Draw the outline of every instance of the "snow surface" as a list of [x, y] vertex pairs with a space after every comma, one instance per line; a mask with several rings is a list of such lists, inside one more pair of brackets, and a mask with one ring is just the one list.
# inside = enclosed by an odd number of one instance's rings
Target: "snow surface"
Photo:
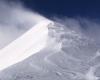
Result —
[[36, 25], [32, 27], [34, 28], [31, 29], [19, 38], [18, 39], [14, 41], [6, 47], [4, 49], [0, 50], [0, 70], [2, 70], [8, 67], [21, 61], [25, 59], [34, 54], [42, 49], [46, 46], [46, 42], [48, 35], [48, 30], [47, 25], [48, 25], [52, 22], [48, 21], [45, 20], [40, 22]]
[[100, 67], [100, 49], [99, 51], [100, 46], [99, 45], [95, 43], [95, 41], [89, 38], [82, 34], [69, 29], [69, 28], [66, 27], [55, 22], [45, 20], [34, 26], [34, 27], [19, 38], [6, 47], [0, 51], [0, 65], [0, 70], [2, 70], [0, 73], [0, 80], [98, 80], [99, 78], [95, 76], [95, 72], [98, 67]]

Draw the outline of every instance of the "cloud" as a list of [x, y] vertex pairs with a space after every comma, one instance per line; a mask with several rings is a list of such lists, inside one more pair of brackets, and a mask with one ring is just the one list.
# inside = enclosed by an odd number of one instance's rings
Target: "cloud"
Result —
[[40, 21], [44, 19], [46, 19], [46, 18], [39, 14], [26, 8], [19, 2], [12, 1], [10, 2], [6, 0], [2, 1], [0, 1], [0, 48], [2, 48], [6, 45], [8, 44], [19, 36], [21, 35], [30, 28]]
[[98, 19], [97, 19], [93, 18], [95, 19], [85, 18], [80, 17], [76, 18], [70, 18], [66, 17], [62, 18], [64, 17], [60, 18], [54, 17], [53, 20], [58, 23], [61, 24], [66, 27], [69, 28], [69, 29], [74, 31], [78, 33], [83, 35], [92, 40], [92, 38], [95, 42], [96, 43], [99, 45], [100, 45], [100, 20]]
[[[6, 0], [3, 1], [0, 1], [0, 48], [2, 48], [6, 45], [8, 44], [19, 36], [21, 35], [30, 28], [40, 21], [44, 19], [46, 19], [46, 18], [36, 12], [29, 10], [31, 9], [26, 8], [19, 2], [14, 2], [16, 1], [10, 2]], [[63, 18], [55, 17], [53, 18], [52, 19], [52, 20], [62, 25], [63, 25], [68, 28], [75, 31], [80, 34], [84, 34], [86, 36], [91, 39], [94, 39], [96, 43], [100, 44], [99, 43], [100, 39], [99, 33], [100, 35], [100, 25], [99, 20], [95, 19], [90, 19], [78, 17], [79, 18], [71, 18], [65, 17]]]

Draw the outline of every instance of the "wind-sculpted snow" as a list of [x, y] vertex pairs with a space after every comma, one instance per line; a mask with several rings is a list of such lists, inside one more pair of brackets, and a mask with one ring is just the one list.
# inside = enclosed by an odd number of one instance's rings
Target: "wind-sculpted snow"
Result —
[[100, 60], [99, 48], [100, 48], [99, 44], [96, 44], [94, 39], [90, 39], [90, 38], [83, 34], [70, 29], [71, 28], [68, 28], [63, 25], [59, 24], [55, 22], [53, 23], [55, 24], [51, 24], [47, 25], [48, 31], [48, 35], [46, 41], [47, 41], [46, 46], [36, 53], [35, 54], [31, 51], [34, 55], [33, 55], [29, 57], [23, 61], [12, 66], [0, 72], [0, 80], [98, 80], [99, 78], [100, 77], [96, 77], [94, 73], [95, 73], [96, 69], [100, 66]]
[[4, 48], [2, 50], [1, 48], [0, 55], [0, 64], [3, 64], [1, 65], [0, 66], [0, 70], [2, 70], [8, 67], [21, 61], [25, 59], [34, 54], [42, 49], [46, 46], [46, 43], [48, 35], [48, 30], [47, 26], [52, 22], [48, 21], [44, 20], [45, 21], [42, 21], [35, 26], [30, 30], [23, 35], [21, 37], [14, 41], [10, 44]]

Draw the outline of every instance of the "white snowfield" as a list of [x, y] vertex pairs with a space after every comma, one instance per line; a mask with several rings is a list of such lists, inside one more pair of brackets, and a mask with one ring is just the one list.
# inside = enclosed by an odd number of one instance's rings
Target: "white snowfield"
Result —
[[[96, 44], [86, 37], [63, 26], [51, 21], [47, 20], [44, 20], [40, 22], [35, 26], [23, 35], [0, 51], [0, 70], [4, 70], [2, 71], [0, 71], [0, 80], [99, 80], [100, 78], [100, 77], [96, 76], [95, 72], [100, 66], [100, 52]], [[19, 64], [17, 64], [16, 63], [20, 62], [22, 62]], [[11, 66], [15, 64], [15, 66]]]
[[34, 54], [42, 49], [46, 46], [46, 42], [48, 35], [48, 28], [47, 26], [51, 23], [53, 22], [46, 20], [44, 20], [40, 22], [34, 26], [33, 27], [33, 28], [28, 31], [23, 35], [4, 48], [0, 50], [0, 70], [3, 70], [10, 66], [19, 62], [25, 59]]

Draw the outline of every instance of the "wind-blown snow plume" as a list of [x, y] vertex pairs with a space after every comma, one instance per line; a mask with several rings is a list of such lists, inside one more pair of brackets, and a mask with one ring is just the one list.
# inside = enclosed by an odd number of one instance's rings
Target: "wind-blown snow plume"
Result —
[[[40, 21], [44, 19], [46, 19], [46, 18], [39, 14], [26, 8], [20, 3], [12, 3], [14, 2], [9, 3], [5, 0], [4, 1], [0, 1], [0, 48], [4, 47], [6, 45], [15, 39], [26, 31], [30, 28], [35, 24]], [[100, 29], [98, 21], [86, 19], [87, 18], [74, 19], [76, 18], [66, 18], [68, 17], [60, 19], [59, 18], [55, 18], [54, 21], [56, 21], [60, 24], [62, 24], [66, 27], [68, 27], [73, 30], [80, 33], [83, 32], [81, 33], [85, 34], [90, 37], [95, 39], [99, 43], [100, 38], [99, 37], [99, 31]]]
[[98, 43], [100, 40], [100, 35], [99, 37], [100, 31], [99, 32], [100, 28], [100, 20], [99, 19], [95, 19], [94, 17], [94, 19], [84, 18], [78, 17], [80, 18], [70, 18], [66, 17], [64, 18], [54, 18], [54, 21], [56, 21], [60, 24], [64, 25], [65, 27], [70, 28], [70, 29], [82, 34], [86, 35], [85, 36], [95, 39]]
[[0, 48], [2, 48], [9, 43], [15, 39], [26, 31], [33, 26], [38, 22], [40, 22], [42, 20], [47, 19], [45, 18], [39, 14], [26, 8], [20, 3], [9, 3], [6, 1], [0, 1]]
[[[100, 63], [100, 62], [97, 62], [95, 63], [96, 59], [100, 56], [100, 54], [98, 55], [95, 53], [99, 53], [100, 49], [100, 35], [99, 37], [100, 31], [100, 25], [98, 20], [92, 20], [84, 18], [66, 18], [62, 19], [56, 18], [51, 21], [55, 23], [53, 25], [49, 24], [48, 26], [47, 21], [43, 23], [45, 26], [44, 30], [42, 27], [44, 33], [46, 31], [46, 38], [43, 33], [43, 35], [42, 39], [43, 39], [43, 42], [41, 42], [40, 38], [40, 34], [42, 35], [41, 29], [39, 32], [37, 37], [33, 32], [32, 32], [34, 28], [33, 27], [31, 35], [31, 39], [28, 38], [28, 40], [30, 43], [30, 44], [25, 42], [25, 44], [21, 46], [19, 45], [25, 40], [23, 39], [27, 40], [26, 37], [27, 36], [21, 38], [22, 40], [22, 42], [20, 42], [20, 37], [18, 41], [15, 40], [15, 43], [9, 45], [3, 49], [1, 49], [1, 55], [0, 62], [4, 65], [1, 65], [1, 70], [7, 68], [7, 67], [12, 65], [25, 59], [32, 55], [35, 48], [33, 48], [34, 46], [33, 44], [31, 48], [30, 48], [31, 43], [36, 45], [38, 44], [41, 48], [41, 45], [39, 45], [39, 42], [47, 47], [43, 51], [41, 55], [39, 55], [38, 54], [36, 58], [39, 58], [34, 62], [38, 65], [32, 64], [39, 67], [38, 68], [42, 69], [45, 71], [46, 71], [44, 67], [49, 67], [46, 65], [52, 65], [57, 67], [56, 70], [67, 69], [71, 71], [76, 74], [76, 78], [75, 76], [74, 78], [79, 79], [80, 77], [83, 79], [88, 79], [94, 80], [98, 79], [94, 76], [94, 70], [97, 68], [93, 65], [98, 64]], [[36, 23], [41, 22], [41, 24], [42, 26], [42, 22], [40, 21], [44, 20], [48, 20], [46, 18], [36, 13], [25, 8], [19, 4], [15, 5], [16, 4], [10, 4], [3, 2], [0, 5], [0, 48], [4, 47], [4, 46], [10, 42], [15, 39], [27, 30], [36, 24]], [[15, 56], [15, 57], [15, 61], [13, 57], [8, 54], [10, 59], [11, 59], [12, 63], [9, 61], [7, 62], [4, 60], [7, 60], [8, 56], [5, 56], [8, 51], [9, 53], [9, 50], [11, 55]], [[26, 49], [28, 46], [27, 54], [24, 54], [24, 51], [26, 51]], [[15, 50], [15, 47], [17, 51], [18, 50], [19, 50], [17, 55]], [[86, 64], [82, 64], [81, 62], [86, 62]], [[61, 75], [63, 74], [57, 73], [57, 75]], [[36, 36], [36, 38], [35, 40], [34, 38], [35, 35]], [[36, 39], [39, 39], [39, 41], [38, 43], [37, 40]], [[3, 59], [2, 57], [2, 53], [4, 53], [3, 55]], [[94, 69], [90, 67], [90, 66], [94, 67]], [[89, 67], [88, 72], [87, 69], [89, 66], [90, 68]], [[35, 32], [38, 32], [38, 29], [36, 29], [37, 31]], [[25, 45], [26, 45], [26, 47], [22, 47]], [[37, 60], [40, 59], [40, 62]], [[3, 60], [5, 63], [2, 63]], [[78, 75], [81, 74], [82, 74], [82, 76]], [[74, 80], [73, 77], [71, 77], [73, 80]], [[18, 55], [23, 54], [20, 56]], [[50, 68], [51, 71], [54, 67], [52, 69]], [[30, 37], [29, 34], [28, 37]], [[44, 55], [42, 55], [42, 54], [46, 54]], [[19, 57], [16, 58], [16, 57], [17, 56]], [[8, 62], [9, 62], [9, 64], [7, 64]], [[60, 69], [58, 68], [59, 66], [60, 68]], [[93, 76], [92, 77], [92, 78], [89, 77]], [[40, 28], [40, 25], [38, 25], [39, 26]], [[12, 45], [14, 44], [15, 46]], [[20, 48], [21, 50], [18, 49]], [[46, 41], [46, 45], [45, 43]], [[17, 44], [17, 48], [16, 46]], [[13, 51], [12, 49], [13, 47]], [[51, 49], [51, 53], [50, 51]], [[15, 55], [14, 54], [16, 54], [16, 56]], [[74, 65], [74, 69], [73, 67]]]

